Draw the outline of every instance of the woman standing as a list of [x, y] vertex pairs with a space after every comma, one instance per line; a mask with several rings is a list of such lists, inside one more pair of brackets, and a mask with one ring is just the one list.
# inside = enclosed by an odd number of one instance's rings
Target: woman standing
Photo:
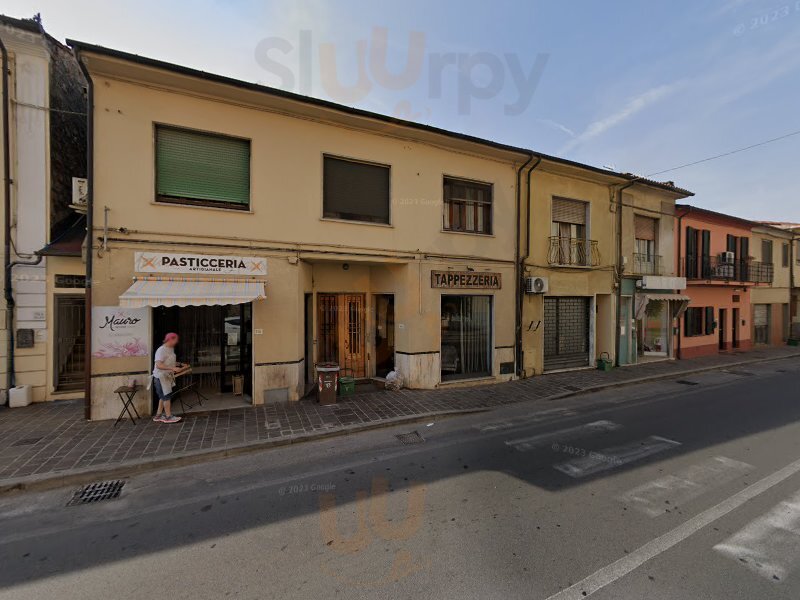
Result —
[[180, 371], [176, 358], [175, 347], [178, 343], [180, 337], [175, 333], [168, 333], [165, 337], [163, 343], [156, 351], [154, 369], [152, 374], [156, 392], [159, 399], [158, 408], [152, 421], [164, 423], [178, 423], [182, 418], [171, 414], [171, 396], [175, 381], [175, 373]]

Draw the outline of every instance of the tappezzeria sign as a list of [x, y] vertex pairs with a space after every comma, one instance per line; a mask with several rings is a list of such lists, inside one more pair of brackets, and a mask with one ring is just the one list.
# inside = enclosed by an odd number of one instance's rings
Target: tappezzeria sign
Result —
[[137, 252], [135, 256], [135, 268], [137, 273], [189, 273], [248, 276], [262, 276], [267, 274], [267, 258], [220, 255], [177, 254], [169, 253], [145, 252]]
[[431, 285], [433, 288], [454, 289], [501, 289], [502, 283], [501, 273], [465, 271], [431, 271]]

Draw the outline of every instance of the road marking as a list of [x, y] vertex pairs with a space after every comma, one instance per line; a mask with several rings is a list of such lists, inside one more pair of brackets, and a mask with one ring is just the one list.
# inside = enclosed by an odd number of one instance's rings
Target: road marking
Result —
[[780, 503], [767, 513], [749, 524], [724, 542], [714, 546], [715, 550], [745, 566], [759, 575], [777, 583], [786, 579], [793, 569], [800, 565], [800, 492]]
[[645, 439], [619, 446], [608, 448], [598, 451], [593, 451], [588, 454], [554, 466], [554, 468], [574, 478], [582, 478], [628, 464], [681, 445], [679, 442], [658, 436], [651, 436]]
[[687, 468], [676, 475], [669, 475], [655, 480], [633, 489], [618, 497], [619, 500], [652, 517], [657, 517], [706, 493], [712, 489], [727, 484], [755, 469], [752, 465], [721, 456], [709, 459], [701, 463]]
[[482, 425], [477, 425], [473, 427], [482, 433], [492, 432], [517, 427], [539, 422], [552, 417], [562, 417], [573, 416], [578, 413], [574, 410], [563, 408], [557, 408], [538, 412], [518, 419], [511, 419], [492, 422]]
[[775, 472], [713, 507], [710, 508], [663, 535], [650, 541], [631, 553], [604, 567], [577, 583], [551, 596], [546, 600], [581, 600], [623, 577], [653, 558], [663, 553], [705, 527], [728, 514], [748, 501], [767, 491], [800, 471], [800, 459]]
[[560, 442], [566, 439], [573, 438], [597, 432], [607, 432], [619, 429], [622, 425], [606, 420], [600, 420], [594, 422], [528, 437], [514, 440], [506, 441], [505, 444], [511, 446], [518, 450], [523, 452], [551, 444], [553, 442]]

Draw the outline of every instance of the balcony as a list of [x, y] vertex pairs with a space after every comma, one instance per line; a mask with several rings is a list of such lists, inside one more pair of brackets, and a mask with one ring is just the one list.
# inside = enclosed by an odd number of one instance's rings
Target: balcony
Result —
[[774, 264], [750, 260], [729, 260], [722, 257], [689, 257], [684, 258], [681, 262], [681, 275], [690, 280], [703, 280], [748, 283], [772, 283], [774, 276]]
[[652, 255], [635, 253], [633, 256], [633, 274], [640, 275], [644, 275], [659, 276], [663, 275], [663, 270], [662, 257], [657, 255]]
[[600, 256], [597, 242], [598, 241], [554, 236], [550, 238], [550, 244], [548, 256], [548, 264], [558, 266], [591, 267], [597, 267], [600, 263]]

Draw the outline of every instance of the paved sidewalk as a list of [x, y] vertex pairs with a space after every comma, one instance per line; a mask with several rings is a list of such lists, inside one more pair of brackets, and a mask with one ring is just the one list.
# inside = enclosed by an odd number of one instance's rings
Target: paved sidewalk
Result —
[[332, 406], [323, 407], [309, 400], [285, 404], [242, 408], [189, 416], [177, 425], [158, 424], [144, 418], [135, 426], [128, 421], [114, 428], [111, 421], [88, 422], [83, 419], [83, 401], [38, 404], [18, 409], [0, 408], [0, 491], [49, 479], [109, 470], [115, 467], [150, 468], [157, 464], [197, 459], [198, 455], [221, 456], [248, 448], [288, 443], [448, 414], [484, 409], [531, 400], [551, 400], [603, 388], [786, 357], [800, 357], [800, 348], [780, 347], [687, 360], [656, 362], [604, 372], [587, 370], [558, 373], [503, 384], [421, 391], [379, 392], [360, 394]]

